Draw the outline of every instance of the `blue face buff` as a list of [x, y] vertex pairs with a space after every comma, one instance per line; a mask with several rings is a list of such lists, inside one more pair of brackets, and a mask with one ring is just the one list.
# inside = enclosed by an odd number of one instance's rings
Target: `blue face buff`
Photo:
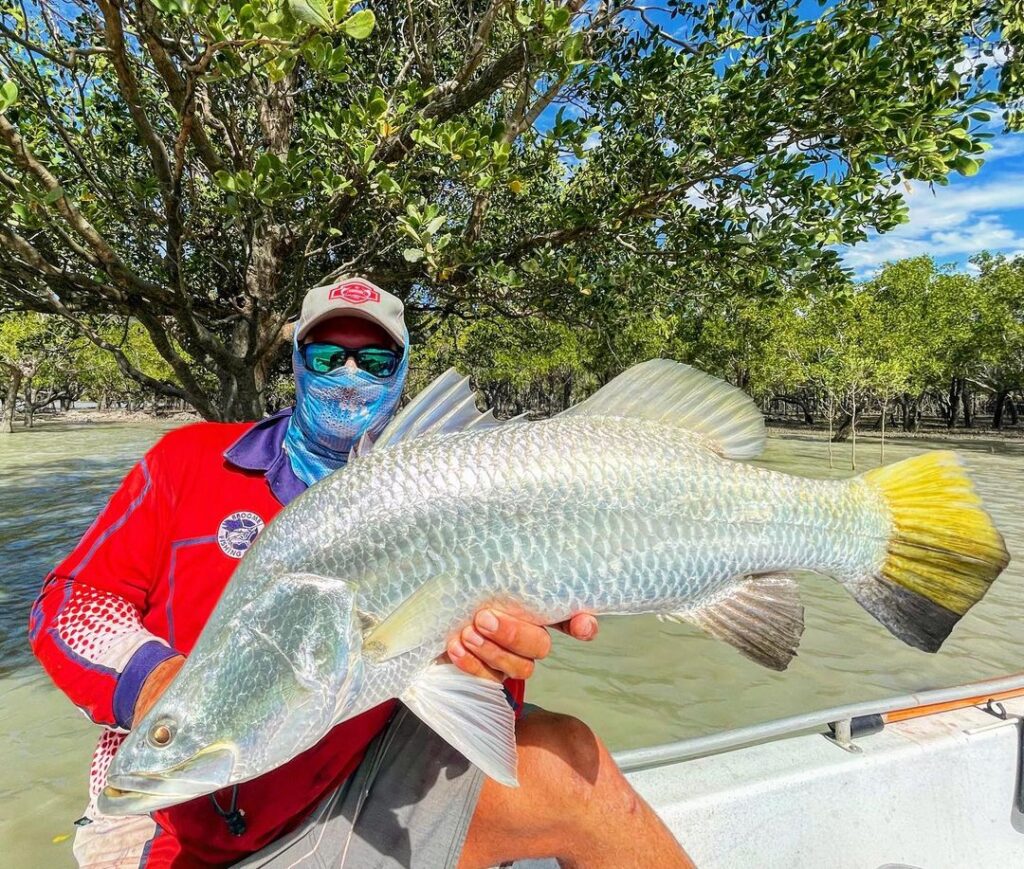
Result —
[[408, 337], [406, 333], [401, 360], [394, 374], [387, 378], [378, 378], [362, 370], [351, 371], [345, 366], [323, 374], [306, 370], [297, 342], [293, 344], [292, 365], [296, 383], [296, 404], [283, 442], [293, 470], [306, 485], [311, 485], [344, 465], [352, 448], [365, 432], [375, 438], [389, 422], [399, 402], [408, 371]]

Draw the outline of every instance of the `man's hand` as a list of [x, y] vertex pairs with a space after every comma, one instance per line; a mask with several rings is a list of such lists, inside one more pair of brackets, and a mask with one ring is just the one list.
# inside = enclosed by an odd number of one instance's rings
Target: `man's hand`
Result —
[[[551, 640], [546, 628], [520, 616], [510, 614], [492, 606], [477, 611], [471, 624], [449, 640], [447, 647], [448, 656], [455, 665], [469, 674], [501, 681], [505, 678], [527, 679], [534, 671], [535, 661], [546, 657], [551, 647]], [[580, 613], [565, 622], [552, 626], [577, 639], [588, 641], [597, 635], [597, 620], [592, 614]]]
[[136, 701], [132, 725], [133, 729], [155, 703], [177, 674], [186, 660], [181, 654], [163, 661], [154, 668], [144, 682]]

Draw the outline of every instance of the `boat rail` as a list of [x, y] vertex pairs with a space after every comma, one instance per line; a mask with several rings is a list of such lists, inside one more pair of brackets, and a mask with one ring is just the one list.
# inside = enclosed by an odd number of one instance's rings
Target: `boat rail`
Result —
[[881, 715], [897, 711], [977, 699], [979, 705], [994, 696], [1024, 690], [1024, 673], [947, 688], [922, 691], [880, 700], [865, 701], [792, 716], [745, 727], [649, 747], [615, 752], [614, 757], [620, 768], [626, 772], [650, 768], [809, 731], [823, 731], [831, 725], [833, 729], [848, 732], [849, 722], [862, 716]]

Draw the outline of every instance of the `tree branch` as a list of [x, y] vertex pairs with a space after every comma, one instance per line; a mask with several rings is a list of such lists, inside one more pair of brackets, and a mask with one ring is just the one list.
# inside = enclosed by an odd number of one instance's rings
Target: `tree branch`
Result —
[[19, 168], [33, 176], [48, 193], [56, 196], [53, 206], [69, 225], [89, 246], [95, 253], [104, 270], [123, 283], [152, 298], [166, 303], [171, 297], [165, 289], [141, 278], [126, 267], [106, 241], [70, 200], [57, 180], [29, 149], [17, 130], [4, 115], [0, 115], [0, 140], [11, 150], [15, 162]]

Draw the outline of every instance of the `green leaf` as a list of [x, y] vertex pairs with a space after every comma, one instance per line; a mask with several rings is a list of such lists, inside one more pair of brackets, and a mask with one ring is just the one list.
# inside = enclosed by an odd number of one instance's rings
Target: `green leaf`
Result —
[[328, 30], [333, 30], [335, 26], [334, 20], [325, 0], [288, 0], [288, 7], [296, 18], [308, 24]]
[[418, 248], [407, 248], [403, 251], [403, 255], [406, 261], [413, 263], [418, 262], [423, 259], [424, 255], [425, 255], [423, 250]]
[[551, 13], [550, 24], [551, 31], [560, 30], [566, 26], [570, 20], [571, 14], [568, 8], [560, 6]]
[[981, 166], [981, 161], [977, 160], [961, 155], [956, 158], [953, 164], [954, 168], [962, 175], [967, 177], [971, 177], [977, 174]]
[[401, 187], [390, 175], [383, 171], [377, 174], [376, 179], [381, 190], [386, 193], [393, 194], [397, 194], [401, 192]]
[[375, 17], [373, 12], [368, 9], [364, 9], [347, 19], [341, 26], [343, 31], [350, 37], [357, 40], [361, 40], [367, 38], [371, 33], [375, 25]]
[[9, 80], [0, 85], [0, 112], [5, 111], [16, 103], [18, 96], [18, 88], [15, 82]]
[[47, 204], [53, 204], [64, 197], [65, 193], [62, 187], [58, 186], [47, 193], [44, 198], [44, 202]]

